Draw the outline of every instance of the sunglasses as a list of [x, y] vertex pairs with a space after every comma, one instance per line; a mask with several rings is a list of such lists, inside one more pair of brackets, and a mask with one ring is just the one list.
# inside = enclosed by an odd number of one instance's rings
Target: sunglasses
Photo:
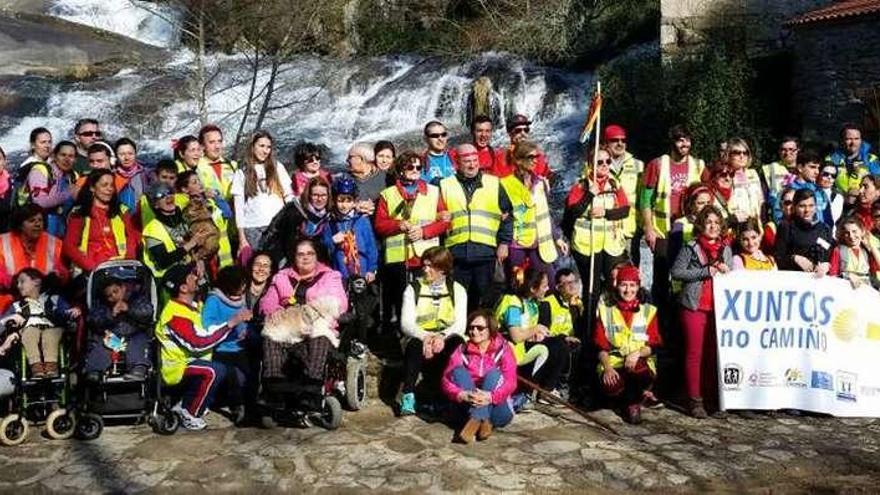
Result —
[[421, 171], [423, 168], [423, 166], [419, 164], [409, 164], [404, 167], [405, 172], [406, 171]]
[[596, 164], [599, 165], [611, 165], [612, 163], [611, 159], [606, 159], [604, 160], [596, 160]]
[[734, 173], [730, 171], [724, 171], [717, 173], [715, 176], [719, 178], [730, 178], [734, 176]]
[[786, 200], [782, 202], [783, 206], [791, 206], [793, 204], [793, 200]]
[[616, 138], [614, 139], [610, 139], [606, 142], [611, 143], [626, 143], [626, 139], [622, 138]]
[[103, 132], [99, 131], [84, 131], [77, 134], [80, 136], [89, 137], [101, 137]]
[[436, 139], [445, 138], [448, 136], [448, 132], [441, 132], [439, 133], [432, 133], [426, 134], [427, 137], [432, 139]]
[[729, 156], [748, 156], [750, 155], [749, 151], [745, 150], [733, 149], [728, 151]]
[[837, 173], [835, 172], [826, 172], [824, 171], [820, 173], [822, 177], [835, 178], [837, 177]]
[[467, 326], [467, 330], [469, 331], [473, 330], [480, 331], [484, 331], [490, 328], [486, 325], [471, 324]]
[[320, 162], [321, 159], [319, 155], [312, 155], [312, 156], [305, 158], [304, 163], [307, 164], [315, 162]]
[[530, 131], [530, 127], [528, 126], [521, 126], [513, 129], [512, 132], [514, 134], [529, 133]]

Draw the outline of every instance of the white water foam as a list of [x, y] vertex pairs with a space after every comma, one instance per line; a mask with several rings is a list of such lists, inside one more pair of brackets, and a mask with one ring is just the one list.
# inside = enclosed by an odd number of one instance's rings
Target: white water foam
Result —
[[69, 21], [101, 29], [123, 35], [151, 45], [168, 48], [179, 46], [181, 14], [166, 4], [159, 4], [142, 0], [54, 0], [49, 9], [49, 14]]

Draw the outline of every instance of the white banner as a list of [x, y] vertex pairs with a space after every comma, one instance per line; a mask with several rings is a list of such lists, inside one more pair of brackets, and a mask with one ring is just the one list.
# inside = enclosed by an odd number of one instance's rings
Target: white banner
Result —
[[797, 272], [738, 271], [714, 278], [714, 294], [716, 315], [720, 397], [722, 409], [799, 409], [847, 417], [880, 417], [880, 293], [868, 287], [853, 288], [847, 280], [829, 277], [818, 279], [809, 274]]

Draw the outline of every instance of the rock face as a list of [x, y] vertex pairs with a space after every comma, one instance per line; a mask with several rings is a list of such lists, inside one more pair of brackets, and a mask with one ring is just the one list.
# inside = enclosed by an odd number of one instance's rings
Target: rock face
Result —
[[81, 79], [98, 74], [114, 72], [123, 67], [158, 62], [166, 58], [166, 53], [162, 50], [125, 37], [93, 29], [33, 12], [35, 8], [32, 2], [26, 2], [29, 8], [21, 11], [0, 10], [0, 75], [19, 75], [32, 74], [69, 77]]

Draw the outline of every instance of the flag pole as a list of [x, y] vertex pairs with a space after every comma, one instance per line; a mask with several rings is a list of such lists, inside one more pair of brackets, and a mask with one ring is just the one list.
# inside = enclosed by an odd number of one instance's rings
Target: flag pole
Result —
[[[597, 184], [597, 167], [598, 153], [600, 144], [601, 122], [601, 112], [602, 108], [601, 99], [601, 81], [597, 81], [596, 86], [596, 97], [600, 103], [597, 108], [597, 112], [595, 130], [595, 140], [593, 152], [592, 167], [592, 185]], [[592, 306], [593, 288], [595, 277], [594, 271], [596, 252], [591, 252], [589, 267], [590, 274], [589, 278], [588, 295], [588, 301], [584, 302], [586, 311], [588, 311], [587, 322], [589, 327], [592, 316]], [[591, 202], [590, 211], [586, 212], [590, 217], [590, 244], [592, 250], [593, 239], [594, 235], [595, 221], [592, 217], [591, 211], [593, 202], [598, 198], [596, 194]], [[587, 332], [593, 330], [588, 327]], [[584, 192], [589, 193], [589, 189]]]

